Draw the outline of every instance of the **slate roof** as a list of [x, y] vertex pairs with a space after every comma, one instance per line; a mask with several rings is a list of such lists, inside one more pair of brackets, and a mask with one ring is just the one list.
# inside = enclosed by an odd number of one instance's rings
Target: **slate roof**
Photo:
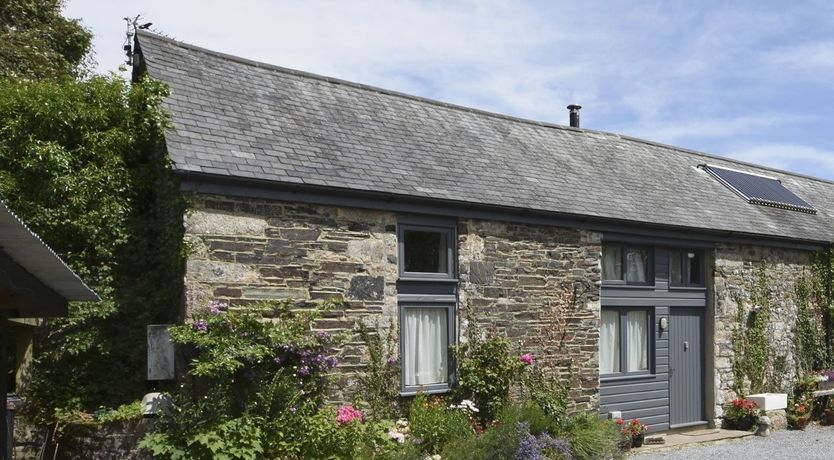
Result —
[[[150, 76], [168, 83], [172, 92], [163, 105], [172, 113], [173, 128], [166, 134], [168, 150], [177, 172], [361, 191], [520, 209], [654, 225], [768, 236], [804, 241], [834, 242], [834, 183], [615, 134], [519, 119], [242, 59], [139, 31], [137, 37], [142, 63]], [[749, 204], [700, 168], [705, 163], [772, 176], [819, 211], [815, 215]]]

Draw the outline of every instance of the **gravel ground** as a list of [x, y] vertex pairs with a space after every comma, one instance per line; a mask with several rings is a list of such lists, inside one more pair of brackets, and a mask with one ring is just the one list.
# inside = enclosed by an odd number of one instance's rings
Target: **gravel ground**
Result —
[[738, 440], [733, 440], [722, 443], [700, 447], [690, 447], [677, 450], [637, 456], [636, 459], [673, 460], [708, 459], [712, 460], [773, 459], [834, 459], [834, 427], [814, 425], [808, 427], [806, 431], [778, 431], [767, 437], [752, 436]]

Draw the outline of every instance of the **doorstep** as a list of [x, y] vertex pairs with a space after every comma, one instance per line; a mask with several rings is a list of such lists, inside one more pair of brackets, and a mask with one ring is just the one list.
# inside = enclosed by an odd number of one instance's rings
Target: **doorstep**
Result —
[[649, 434], [646, 438], [664, 438], [665, 444], [645, 444], [639, 448], [634, 448], [629, 451], [628, 456], [638, 456], [643, 454], [654, 453], [671, 450], [675, 450], [686, 447], [692, 447], [696, 445], [707, 445], [720, 443], [731, 440], [743, 438], [754, 435], [754, 432], [747, 431], [729, 430], [716, 428], [714, 429], [701, 429], [685, 432], [679, 432], [671, 434], [662, 433], [656, 434]]

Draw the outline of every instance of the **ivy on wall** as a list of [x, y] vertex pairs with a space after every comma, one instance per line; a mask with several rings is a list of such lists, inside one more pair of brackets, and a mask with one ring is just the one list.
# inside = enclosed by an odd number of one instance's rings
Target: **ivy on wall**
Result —
[[182, 299], [182, 217], [185, 207], [176, 179], [171, 175], [162, 136], [167, 120], [159, 105], [168, 90], [162, 83], [147, 80], [130, 84], [116, 75], [92, 77], [84, 80], [36, 81], [0, 80], [0, 192], [15, 212], [36, 232], [102, 297], [102, 303], [70, 303], [69, 317], [48, 319], [35, 344], [37, 356], [26, 395], [43, 420], [51, 417], [54, 409], [94, 410], [102, 406], [115, 407], [139, 398], [147, 391], [145, 376], [145, 324], [177, 321]]
[[750, 296], [751, 310], [746, 310], [744, 301], [740, 298], [736, 299], [738, 309], [735, 324], [732, 331], [733, 358], [732, 365], [734, 380], [734, 391], [740, 395], [746, 395], [748, 390], [753, 393], [758, 393], [764, 391], [771, 364], [770, 359], [770, 349], [767, 331], [767, 325], [770, 315], [769, 280], [767, 263], [763, 261], [757, 269]]

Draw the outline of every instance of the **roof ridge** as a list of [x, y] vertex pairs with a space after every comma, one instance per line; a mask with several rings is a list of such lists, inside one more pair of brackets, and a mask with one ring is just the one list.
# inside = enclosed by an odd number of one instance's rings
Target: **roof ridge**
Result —
[[782, 174], [821, 182], [830, 184], [834, 184], [834, 180], [830, 180], [722, 156], [664, 143], [612, 132], [583, 128], [579, 128], [504, 114], [492, 111], [470, 107], [374, 86], [285, 67], [230, 54], [187, 43], [146, 30], [137, 30], [137, 39], [142, 36], [170, 43], [180, 47], [203, 53], [231, 61], [301, 77], [308, 78], [351, 87], [376, 93], [399, 97], [460, 111], [488, 116], [515, 122], [578, 133], [586, 133], [613, 136], [628, 141], [650, 145], [695, 155], [710, 159], [716, 159], [744, 166], [767, 170]]

